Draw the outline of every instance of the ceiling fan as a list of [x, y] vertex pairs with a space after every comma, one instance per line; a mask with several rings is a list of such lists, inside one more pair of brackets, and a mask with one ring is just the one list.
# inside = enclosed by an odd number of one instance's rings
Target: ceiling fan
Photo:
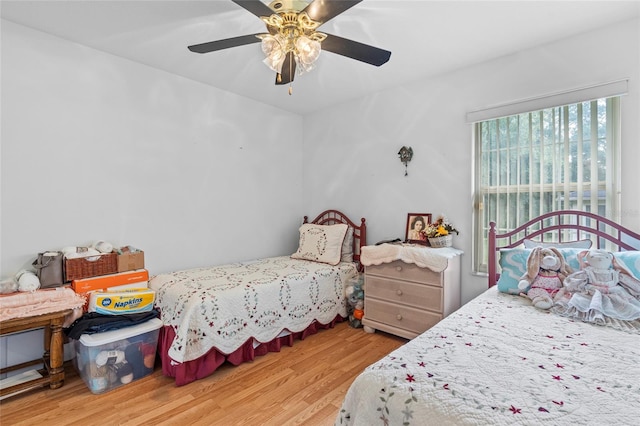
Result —
[[292, 83], [297, 69], [298, 74], [311, 70], [320, 53], [321, 49], [373, 65], [380, 66], [389, 60], [392, 52], [340, 37], [315, 31], [318, 27], [354, 6], [363, 0], [279, 0], [274, 0], [268, 5], [259, 0], [231, 0], [235, 3], [261, 19], [266, 25], [268, 33], [252, 34], [187, 46], [190, 51], [198, 53], [206, 53], [259, 42], [266, 57], [264, 63], [276, 72], [276, 85]]

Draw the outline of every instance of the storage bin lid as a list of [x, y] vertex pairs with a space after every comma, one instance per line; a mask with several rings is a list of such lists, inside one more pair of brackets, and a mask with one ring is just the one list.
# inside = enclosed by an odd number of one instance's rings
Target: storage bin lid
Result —
[[162, 320], [157, 318], [153, 318], [143, 323], [121, 329], [92, 334], [82, 334], [79, 340], [82, 344], [89, 347], [98, 346], [105, 344], [114, 342], [136, 336], [159, 329], [163, 324]]

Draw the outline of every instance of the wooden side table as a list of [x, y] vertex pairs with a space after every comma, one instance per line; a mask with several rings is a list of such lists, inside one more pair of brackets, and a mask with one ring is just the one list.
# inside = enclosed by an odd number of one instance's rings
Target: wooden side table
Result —
[[44, 369], [38, 370], [42, 377], [23, 382], [0, 390], [0, 396], [6, 395], [29, 389], [48, 385], [52, 390], [61, 387], [64, 383], [64, 370], [63, 363], [64, 359], [62, 327], [65, 317], [73, 311], [69, 309], [62, 311], [29, 317], [17, 318], [0, 322], [0, 335], [36, 329], [44, 326], [44, 352], [42, 360], [29, 361], [0, 369], [0, 374], [6, 373], [42, 363]]

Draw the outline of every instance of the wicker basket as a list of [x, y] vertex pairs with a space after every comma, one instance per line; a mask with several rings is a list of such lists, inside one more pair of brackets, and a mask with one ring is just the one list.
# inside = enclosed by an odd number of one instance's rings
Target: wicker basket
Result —
[[113, 252], [94, 256], [66, 259], [65, 260], [65, 280], [68, 282], [73, 280], [85, 278], [116, 273], [118, 272], [117, 254]]
[[438, 248], [447, 247], [451, 247], [452, 245], [453, 235], [449, 234], [449, 235], [438, 237], [433, 237], [435, 238], [429, 237], [428, 239], [431, 247]]

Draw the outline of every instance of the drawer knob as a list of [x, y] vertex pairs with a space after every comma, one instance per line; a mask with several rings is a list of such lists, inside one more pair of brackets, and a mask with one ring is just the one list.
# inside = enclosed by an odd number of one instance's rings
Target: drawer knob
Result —
[[402, 271], [403, 267], [402, 269], [402, 266], [397, 266], [396, 269], [398, 272]]
[[402, 290], [400, 289], [399, 288], [396, 292], [397, 295], [400, 296], [403, 294]]
[[401, 314], [397, 314], [396, 317], [396, 319], [400, 321], [401, 319], [402, 321], [402, 316]]

